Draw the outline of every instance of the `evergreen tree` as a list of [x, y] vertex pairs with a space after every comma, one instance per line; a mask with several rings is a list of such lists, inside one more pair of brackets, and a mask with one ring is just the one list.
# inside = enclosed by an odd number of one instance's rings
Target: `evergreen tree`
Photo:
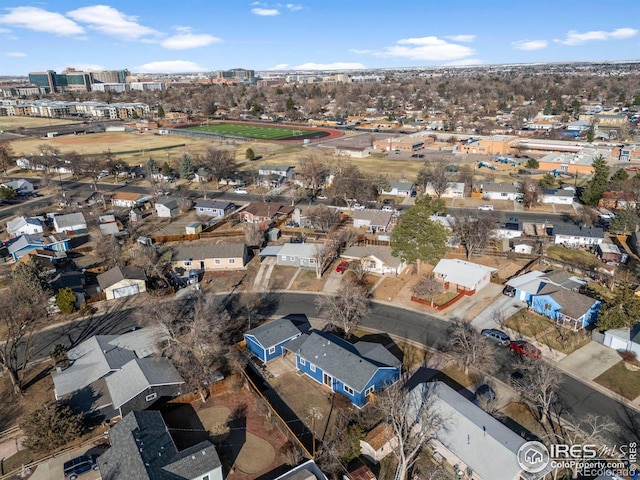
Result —
[[255, 159], [256, 155], [253, 149], [248, 147], [245, 153], [245, 158], [250, 161], [252, 161]]
[[180, 164], [180, 177], [184, 179], [190, 180], [194, 174], [194, 169], [189, 156], [188, 155], [184, 155]]
[[593, 170], [592, 178], [587, 183], [580, 196], [580, 200], [585, 204], [591, 206], [597, 206], [598, 202], [602, 197], [603, 193], [607, 190], [608, 186], [609, 176], [610, 169], [605, 159], [602, 155], [598, 155], [594, 160], [592, 164]]
[[163, 107], [161, 106], [163, 105], [159, 105], [157, 110], [157, 114], [158, 118], [162, 118], [161, 119], [165, 117], [165, 112]]
[[171, 174], [171, 169], [168, 163], [166, 162], [165, 162], [162, 167], [162, 173], [165, 177], [169, 177]]
[[295, 104], [291, 96], [289, 96], [286, 102], [286, 110], [289, 111], [294, 110], [295, 106]]
[[595, 124], [591, 123], [585, 134], [585, 140], [589, 143], [593, 143], [593, 142], [595, 138]]
[[70, 314], [74, 312], [76, 308], [75, 304], [76, 300], [76, 296], [70, 287], [66, 287], [59, 290], [56, 296], [56, 304], [57, 306], [63, 314]]
[[632, 328], [636, 323], [640, 322], [640, 297], [636, 296], [634, 291], [626, 282], [614, 291], [614, 296], [601, 307], [598, 315], [597, 326], [600, 331], [621, 328]]

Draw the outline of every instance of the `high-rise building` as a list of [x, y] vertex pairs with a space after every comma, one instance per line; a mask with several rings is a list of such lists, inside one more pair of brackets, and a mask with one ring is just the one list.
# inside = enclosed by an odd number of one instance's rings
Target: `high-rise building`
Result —
[[125, 69], [123, 70], [113, 70], [93, 71], [91, 72], [93, 83], [126, 83], [126, 77], [129, 76], [129, 71]]
[[124, 84], [129, 73], [127, 69], [119, 70], [110, 70], [91, 72], [76, 71], [74, 68], [68, 68], [59, 74], [52, 70], [44, 72], [33, 72], [29, 73], [29, 82], [44, 89], [46, 93], [56, 93], [68, 91], [91, 91], [93, 83], [109, 83], [114, 84], [119, 83]]
[[255, 82], [255, 71], [245, 69], [237, 68], [224, 71], [216, 71], [216, 78], [220, 80], [235, 80], [240, 82], [251, 83]]
[[45, 72], [33, 72], [29, 73], [29, 82], [34, 85], [35, 85], [44, 89], [46, 93], [56, 93], [56, 74], [54, 70], [50, 70]]

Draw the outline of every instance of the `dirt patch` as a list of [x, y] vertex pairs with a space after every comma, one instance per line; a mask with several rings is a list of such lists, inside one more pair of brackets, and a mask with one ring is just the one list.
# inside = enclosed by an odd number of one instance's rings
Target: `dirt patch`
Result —
[[323, 276], [320, 280], [316, 278], [315, 270], [306, 270], [302, 269], [296, 278], [292, 286], [292, 290], [303, 290], [311, 292], [319, 292], [323, 291], [328, 275]]
[[296, 273], [297, 267], [292, 267], [275, 265], [273, 269], [269, 280], [268, 287], [275, 290], [280, 289], [285, 289], [293, 276]]
[[383, 280], [376, 288], [373, 292], [373, 296], [374, 300], [379, 300], [388, 301], [396, 297], [404, 287], [408, 284], [412, 277], [409, 275], [403, 275], [396, 277], [388, 277], [383, 279]]
[[41, 407], [42, 404], [48, 400], [54, 400], [53, 380], [50, 374], [52, 368], [50, 362], [46, 362], [35, 365], [26, 372], [23, 383], [24, 395], [16, 395], [13, 390], [8, 374], [0, 377], [0, 403], [4, 406], [0, 410], [0, 431], [4, 430], [19, 423], [27, 415]]

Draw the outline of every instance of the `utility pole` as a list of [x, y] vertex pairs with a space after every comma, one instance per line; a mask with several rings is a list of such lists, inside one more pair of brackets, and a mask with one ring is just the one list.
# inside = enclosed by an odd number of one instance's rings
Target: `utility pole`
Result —
[[316, 444], [315, 427], [316, 419], [322, 419], [323, 417], [319, 411], [317, 407], [312, 407], [310, 410], [311, 419], [312, 439], [312, 459], [315, 459], [316, 451]]

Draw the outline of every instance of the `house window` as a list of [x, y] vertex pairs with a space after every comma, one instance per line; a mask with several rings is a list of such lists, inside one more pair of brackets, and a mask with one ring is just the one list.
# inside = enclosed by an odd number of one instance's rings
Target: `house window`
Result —
[[354, 393], [354, 390], [350, 387], [345, 384], [343, 387], [344, 391], [351, 395], [355, 394]]
[[209, 475], [206, 475], [202, 477], [202, 480], [210, 480], [210, 479]]
[[157, 393], [154, 393], [150, 394], [145, 397], [145, 401], [149, 402], [155, 400], [157, 397]]
[[276, 350], [276, 348], [274, 347], [269, 347], [268, 352], [270, 354], [274, 354]]
[[188, 260], [184, 260], [183, 265], [186, 267], [191, 267], [192, 263], [191, 259], [186, 259]]
[[365, 391], [365, 395], [367, 396], [373, 392], [374, 392], [375, 388], [373, 385], [371, 386], [367, 389]]
[[229, 260], [228, 258], [228, 263], [231, 264], [235, 264], [235, 260], [234, 258], [230, 258]]
[[304, 358], [300, 358], [299, 362], [301, 363], [299, 364], [303, 366], [306, 365], [306, 360]]
[[308, 259], [308, 263], [311, 265], [315, 265], [316, 263], [315, 259], [311, 258], [312, 259]]
[[289, 261], [295, 261], [295, 256], [289, 256]]
[[221, 264], [221, 260], [217, 258], [215, 259], [214, 260], [214, 264], [219, 265]]
[[309, 367], [311, 372], [316, 372], [316, 366], [314, 364], [310, 364]]
[[552, 307], [551, 304], [547, 303], [545, 303], [544, 308], [544, 310], [549, 311], [553, 308]]
[[287, 260], [287, 256], [286, 255], [282, 255], [281, 258], [284, 262], [285, 261]]

